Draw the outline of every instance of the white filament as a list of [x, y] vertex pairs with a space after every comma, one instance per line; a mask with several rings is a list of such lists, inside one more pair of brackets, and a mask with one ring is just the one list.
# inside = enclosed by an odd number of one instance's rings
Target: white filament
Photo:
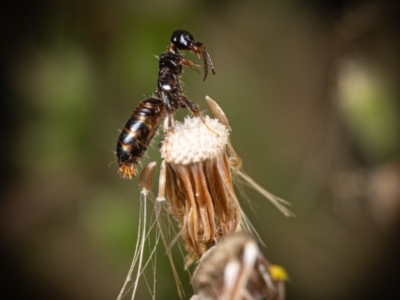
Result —
[[229, 131], [227, 127], [220, 123], [217, 119], [213, 119], [208, 116], [201, 117], [185, 118], [184, 123], [176, 122], [173, 130], [167, 131], [161, 150], [162, 158], [166, 159], [170, 163], [187, 165], [188, 164], [204, 161], [218, 156], [224, 151], [228, 141]]

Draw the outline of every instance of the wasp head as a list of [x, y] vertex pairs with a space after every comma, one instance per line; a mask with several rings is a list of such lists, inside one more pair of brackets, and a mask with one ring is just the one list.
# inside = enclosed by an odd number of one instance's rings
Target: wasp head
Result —
[[172, 34], [171, 39], [171, 43], [179, 50], [188, 50], [193, 52], [197, 54], [200, 59], [200, 55], [203, 60], [204, 76], [204, 80], [206, 80], [208, 72], [209, 67], [214, 75], [215, 73], [213, 64], [204, 44], [199, 42], [195, 42], [192, 34], [185, 30], [181, 29], [179, 30], [175, 30]]
[[192, 34], [185, 30], [175, 30], [172, 35], [171, 38], [171, 43], [175, 45], [179, 50], [189, 50], [193, 51], [198, 54], [200, 53], [199, 49], [196, 46]]

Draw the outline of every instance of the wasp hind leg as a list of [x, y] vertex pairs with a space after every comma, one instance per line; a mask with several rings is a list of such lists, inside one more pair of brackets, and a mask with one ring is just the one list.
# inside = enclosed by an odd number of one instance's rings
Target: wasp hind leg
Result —
[[210, 132], [214, 133], [215, 135], [219, 136], [218, 134], [207, 125], [201, 113], [199, 106], [195, 104], [190, 100], [187, 98], [182, 96], [180, 99], [181, 103], [181, 106], [183, 103], [183, 106], [187, 107], [190, 112], [191, 112], [193, 116], [197, 117], [201, 118], [200, 119]]
[[191, 112], [193, 116], [202, 118], [200, 113], [200, 109], [198, 105], [194, 104], [192, 101], [187, 98], [182, 96], [180, 99], [181, 105], [181, 106], [186, 107]]

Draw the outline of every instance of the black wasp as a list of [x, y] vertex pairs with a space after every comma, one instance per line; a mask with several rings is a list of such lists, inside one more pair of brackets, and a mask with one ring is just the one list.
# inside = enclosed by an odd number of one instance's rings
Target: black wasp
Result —
[[185, 30], [175, 30], [172, 35], [166, 52], [159, 57], [159, 65], [158, 82], [155, 96], [141, 101], [126, 124], [118, 139], [116, 155], [117, 161], [119, 165], [119, 172], [123, 178], [134, 178], [137, 174], [137, 166], [148, 147], [158, 128], [164, 116], [167, 116], [169, 128], [172, 128], [172, 122], [175, 111], [180, 107], [187, 108], [194, 116], [200, 116], [200, 111], [199, 107], [187, 98], [183, 93], [181, 88], [180, 77], [183, 72], [183, 65], [196, 71], [199, 66], [188, 60], [184, 59], [179, 51], [188, 50], [202, 57], [203, 62], [204, 76], [203, 80], [206, 80], [209, 67], [214, 75], [215, 73], [214, 67], [205, 46], [199, 42], [195, 42], [192, 34]]

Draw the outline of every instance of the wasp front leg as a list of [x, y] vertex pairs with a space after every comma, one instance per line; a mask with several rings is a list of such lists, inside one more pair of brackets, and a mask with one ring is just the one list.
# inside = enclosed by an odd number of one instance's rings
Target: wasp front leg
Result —
[[198, 70], [202, 67], [200, 65], [196, 64], [189, 60], [187, 60], [183, 58], [181, 58], [180, 63], [185, 66], [192, 70], [193, 70], [199, 73], [200, 75], [200, 71]]

